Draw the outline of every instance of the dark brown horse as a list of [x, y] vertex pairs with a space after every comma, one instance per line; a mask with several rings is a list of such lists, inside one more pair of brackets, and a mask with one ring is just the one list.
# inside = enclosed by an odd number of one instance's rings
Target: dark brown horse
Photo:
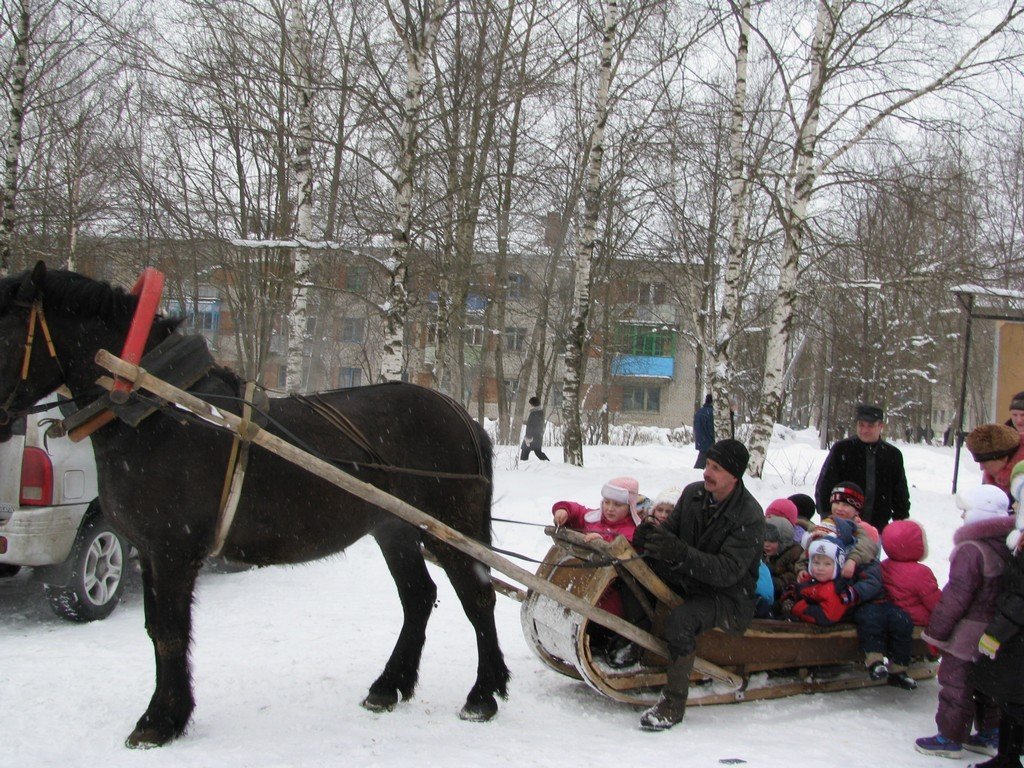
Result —
[[[194, 708], [189, 657], [193, 592], [198, 571], [213, 542], [232, 438], [228, 434], [157, 411], [134, 428], [115, 420], [92, 435], [98, 471], [100, 502], [106, 516], [138, 550], [143, 575], [146, 627], [156, 651], [156, 685], [151, 702], [126, 741], [129, 746], [161, 745], [183, 733]], [[474, 629], [478, 648], [477, 677], [460, 715], [467, 720], [487, 720], [497, 712], [496, 694], [505, 697], [508, 677], [494, 625], [495, 597], [485, 568], [452, 547], [422, 536], [418, 529], [263, 450], [252, 447], [237, 513], [222, 553], [231, 560], [255, 564], [298, 563], [336, 553], [368, 533], [375, 537], [396, 584], [405, 618], [393, 652], [362, 704], [371, 710], [389, 710], [414, 692], [428, 618], [437, 594], [419, 547], [428, 548], [443, 566]], [[490, 542], [492, 451], [488, 436], [458, 405], [430, 389], [398, 383], [322, 393], [322, 402], [364, 440], [351, 440], [300, 398], [271, 399], [268, 430], [337, 463], [358, 478], [396, 496], [476, 540]], [[76, 397], [96, 391], [95, 380], [104, 373], [93, 360], [99, 348], [120, 353], [137, 301], [124, 291], [74, 273], [47, 271], [41, 262], [30, 272], [0, 280], [0, 421], [19, 414], [64, 383]], [[239, 413], [239, 380], [226, 369], [214, 368], [189, 390], [223, 410]], [[52, 338], [56, 357], [50, 355], [37, 326], [26, 369], [23, 365], [32, 312], [41, 310]], [[171, 334], [177, 322], [158, 318], [146, 344], [149, 350]]]

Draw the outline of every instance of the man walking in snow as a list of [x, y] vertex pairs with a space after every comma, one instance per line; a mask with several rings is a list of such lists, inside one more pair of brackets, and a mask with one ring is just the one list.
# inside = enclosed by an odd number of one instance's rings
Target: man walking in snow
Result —
[[761, 506], [745, 488], [742, 480], [749, 458], [748, 450], [738, 441], [730, 438], [719, 441], [709, 448], [703, 482], [692, 483], [685, 488], [669, 518], [657, 526], [646, 521], [635, 530], [633, 545], [646, 554], [653, 569], [685, 601], [670, 612], [664, 629], [671, 657], [666, 684], [657, 703], [641, 715], [640, 726], [646, 730], [665, 730], [680, 722], [684, 716], [698, 635], [716, 627], [731, 632], [743, 632], [754, 616], [755, 594], [764, 536], [764, 516]]
[[860, 517], [881, 533], [889, 521], [909, 518], [910, 501], [902, 454], [900, 450], [883, 439], [884, 413], [879, 406], [860, 404], [856, 410], [856, 436], [836, 442], [832, 447], [820, 471], [815, 490], [817, 508], [823, 517], [829, 515], [831, 490], [841, 482], [854, 482], [863, 489], [865, 498]]
[[715, 441], [714, 416], [712, 404], [712, 395], [708, 394], [702, 407], [697, 410], [694, 415], [694, 432], [695, 444], [698, 454], [694, 468], [704, 469], [707, 453]]

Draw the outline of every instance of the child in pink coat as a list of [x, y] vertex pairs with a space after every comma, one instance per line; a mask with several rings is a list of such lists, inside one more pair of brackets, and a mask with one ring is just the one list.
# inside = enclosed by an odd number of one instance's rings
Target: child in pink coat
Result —
[[572, 501], [559, 501], [552, 505], [553, 519], [556, 525], [584, 532], [587, 540], [603, 539], [611, 543], [619, 534], [631, 542], [636, 528], [640, 521], [637, 509], [639, 490], [638, 481], [631, 477], [618, 477], [606, 483], [601, 489], [602, 500], [599, 508], [590, 508]]
[[924, 529], [916, 520], [906, 519], [892, 522], [882, 530], [882, 545], [887, 557], [881, 564], [883, 584], [890, 601], [903, 610], [910, 618], [915, 626], [927, 627], [933, 610], [941, 598], [941, 593], [935, 576], [931, 569], [920, 561], [927, 557], [927, 541]]

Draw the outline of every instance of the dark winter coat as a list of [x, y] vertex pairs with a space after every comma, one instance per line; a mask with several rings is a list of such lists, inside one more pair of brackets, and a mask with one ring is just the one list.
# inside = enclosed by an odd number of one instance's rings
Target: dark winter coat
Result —
[[845, 615], [849, 607], [842, 602], [837, 590], [841, 588], [842, 583], [834, 581], [821, 582], [809, 581], [797, 585], [794, 590], [794, 597], [795, 603], [791, 610], [792, 615], [802, 621], [822, 626], [828, 626], [838, 623]]
[[1024, 707], [1024, 640], [1024, 549], [1018, 549], [1008, 562], [1003, 581], [1003, 592], [997, 604], [996, 615], [985, 631], [1000, 641], [1000, 647], [994, 661], [983, 655], [975, 665], [974, 683], [976, 687], [996, 700], [1001, 706]]
[[801, 547], [791, 542], [783, 550], [780, 545], [780, 551], [774, 556], [764, 556], [764, 560], [770, 570], [775, 593], [775, 599], [778, 600], [786, 589], [796, 584], [797, 575], [797, 565], [801, 558], [803, 551]]
[[943, 651], [966, 661], [978, 659], [977, 642], [995, 615], [997, 601], [1002, 589], [1002, 575], [1011, 555], [1005, 544], [1005, 537], [1013, 527], [1013, 517], [987, 519], [961, 526], [954, 534], [954, 547], [950, 556], [949, 578], [934, 609], [924, 634], [926, 640]]
[[906, 519], [909, 515], [910, 501], [902, 454], [895, 446], [883, 440], [873, 444], [864, 443], [855, 436], [838, 442], [833, 445], [822, 467], [816, 484], [815, 495], [818, 510], [824, 518], [830, 511], [830, 496], [832, 489], [842, 481], [856, 482], [867, 493], [869, 484], [866, 477], [868, 451], [873, 452], [875, 459], [875, 490], [872, 504], [866, 503], [859, 516], [881, 533], [890, 520]]
[[[669, 563], [654, 559], [648, 562], [656, 573], [684, 599], [705, 596], [714, 598], [721, 626], [738, 632], [746, 629], [753, 617], [757, 582], [763, 548], [764, 518], [761, 506], [747, 490], [741, 480], [730, 495], [720, 503], [715, 504], [701, 481], [685, 487], [675, 509], [661, 527], [689, 545], [682, 560]], [[653, 526], [647, 522], [638, 527], [634, 539], [634, 546], [642, 550], [646, 534]]]
[[881, 564], [885, 591], [890, 601], [905, 612], [916, 626], [927, 626], [932, 612], [940, 599], [941, 593], [934, 574], [930, 568], [921, 562], [927, 555], [927, 539], [923, 527], [915, 521], [909, 520], [896, 525], [887, 527], [883, 535], [883, 544], [887, 557]]
[[542, 406], [530, 407], [527, 417], [525, 433], [524, 444], [529, 447], [538, 449], [542, 448], [542, 443], [546, 425], [543, 408]]
[[714, 419], [713, 407], [710, 405], [704, 405], [695, 412], [694, 417], [694, 430], [695, 448], [700, 453], [709, 450], [715, 442]]

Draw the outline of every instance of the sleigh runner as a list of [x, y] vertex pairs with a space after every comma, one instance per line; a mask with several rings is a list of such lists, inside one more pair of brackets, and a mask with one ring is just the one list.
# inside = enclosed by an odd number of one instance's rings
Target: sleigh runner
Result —
[[[691, 682], [689, 704], [705, 705], [784, 697], [799, 694], [845, 690], [886, 684], [884, 680], [871, 680], [863, 666], [855, 627], [851, 624], [822, 627], [799, 622], [756, 619], [742, 635], [713, 630], [698, 637], [697, 660]], [[593, 622], [586, 614], [569, 611], [544, 594], [530, 590], [523, 603], [521, 617], [525, 637], [540, 660], [559, 673], [580, 680], [611, 699], [637, 705], [651, 705], [666, 680], [667, 653], [646, 649], [637, 664], [623, 669], [612, 668], [594, 646]], [[554, 542], [536, 575], [596, 606], [608, 589], [617, 583], [635, 589], [629, 582], [640, 585], [655, 599], [651, 607], [652, 639], [663, 646], [660, 638], [669, 608], [682, 602], [621, 537], [613, 542], [585, 541], [583, 535], [571, 530], [547, 528]], [[917, 680], [934, 677], [936, 669], [916, 628], [912, 663], [907, 672]]]

